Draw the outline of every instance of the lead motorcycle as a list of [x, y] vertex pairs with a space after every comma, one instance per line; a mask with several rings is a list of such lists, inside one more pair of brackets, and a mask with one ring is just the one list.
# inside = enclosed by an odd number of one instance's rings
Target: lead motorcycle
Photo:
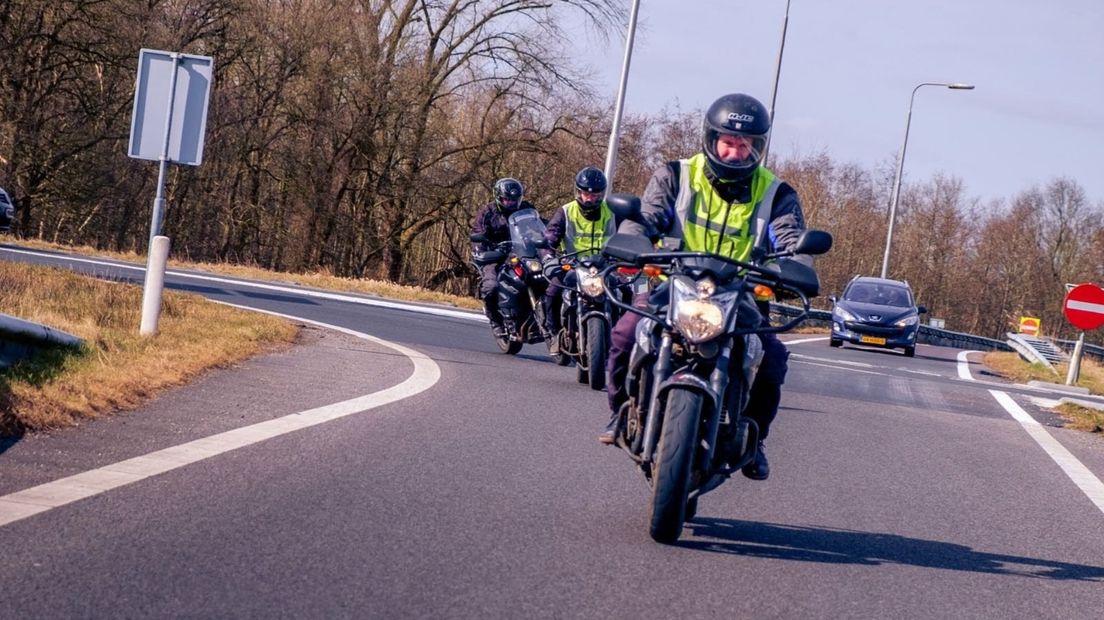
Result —
[[[500, 263], [498, 271], [498, 310], [507, 329], [505, 335], [494, 334], [495, 342], [504, 354], [516, 355], [524, 344], [546, 342], [549, 338], [545, 325], [544, 309], [539, 301], [548, 285], [539, 251], [549, 247], [544, 235], [546, 228], [536, 209], [524, 208], [511, 213], [508, 218], [510, 240], [499, 243], [494, 249], [473, 255], [472, 259], [477, 269], [487, 264]], [[475, 242], [489, 242], [485, 235], [474, 232], [469, 238]], [[558, 364], [565, 365], [570, 361], [564, 354], [553, 357]]]
[[[810, 309], [809, 298], [820, 294], [815, 270], [791, 258], [795, 254], [823, 254], [831, 248], [832, 238], [827, 232], [810, 230], [803, 233], [792, 251], [758, 255], [751, 263], [706, 253], [659, 250], [644, 236], [615, 234], [602, 251], [612, 260], [602, 272], [608, 295], [609, 275], [620, 266], [666, 275], [667, 283], [649, 299], [655, 304], [637, 308], [610, 296], [615, 307], [644, 316], [637, 326], [635, 346], [631, 354], [626, 386], [629, 399], [620, 409], [615, 441], [641, 469], [652, 486], [650, 536], [660, 543], [673, 543], [680, 535], [685, 521], [696, 515], [698, 498], [713, 490], [756, 457], [759, 432], [757, 425], [743, 414], [763, 351], [758, 333], [789, 331], [806, 318]], [[756, 287], [767, 287], [776, 294], [799, 298], [804, 311], [781, 326], [764, 326], [753, 296]], [[630, 210], [639, 211], [639, 199], [619, 194], [621, 200], [631, 201]]]

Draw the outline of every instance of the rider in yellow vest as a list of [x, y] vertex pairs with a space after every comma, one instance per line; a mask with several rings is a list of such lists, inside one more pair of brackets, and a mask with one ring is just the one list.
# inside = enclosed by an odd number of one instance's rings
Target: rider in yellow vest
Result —
[[[588, 166], [579, 171], [575, 178], [576, 199], [559, 208], [547, 223], [546, 238], [550, 245], [565, 254], [578, 253], [579, 257], [599, 254], [608, 239], [616, 230], [615, 218], [604, 199], [607, 183], [604, 173], [597, 168]], [[554, 356], [559, 353], [560, 305], [563, 281], [563, 271], [549, 276], [550, 283], [542, 300], [546, 318], [546, 326], [552, 337], [549, 343], [550, 354]]]
[[[769, 113], [759, 101], [745, 94], [730, 94], [717, 99], [705, 113], [702, 131], [702, 151], [687, 159], [668, 162], [654, 173], [644, 192], [639, 222], [625, 221], [618, 232], [680, 238], [682, 250], [714, 253], [740, 260], [749, 260], [755, 249], [784, 250], [792, 246], [806, 227], [796, 191], [761, 165], [770, 129]], [[763, 334], [764, 356], [752, 390], [746, 414], [760, 426], [760, 439], [765, 439], [777, 410], [787, 368], [788, 350], [774, 334]], [[627, 313], [620, 318], [611, 335], [611, 348], [608, 360], [608, 389], [612, 420], [598, 440], [609, 445], [614, 442], [619, 408], [627, 399], [624, 386], [639, 315]], [[742, 470], [749, 479], [764, 480], [769, 474], [769, 467], [760, 441], [758, 457]], [[765, 300], [760, 308], [766, 318]]]

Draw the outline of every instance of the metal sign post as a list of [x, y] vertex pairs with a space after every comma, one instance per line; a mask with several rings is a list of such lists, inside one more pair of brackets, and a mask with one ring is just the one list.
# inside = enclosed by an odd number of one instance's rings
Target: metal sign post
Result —
[[[128, 155], [133, 158], [159, 161], [159, 172], [151, 219], [146, 283], [144, 290], [141, 335], [156, 334], [160, 310], [161, 288], [149, 283], [164, 281], [165, 259], [155, 260], [154, 241], [159, 236], [164, 217], [164, 187], [169, 162], [197, 166], [202, 162], [203, 142], [214, 60], [210, 57], [144, 49], [140, 51]], [[167, 256], [168, 240], [165, 239], [163, 253]]]

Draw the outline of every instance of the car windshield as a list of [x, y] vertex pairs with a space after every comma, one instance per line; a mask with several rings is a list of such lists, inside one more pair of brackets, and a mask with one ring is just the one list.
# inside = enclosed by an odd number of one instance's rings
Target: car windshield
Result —
[[848, 301], [898, 307], [908, 307], [912, 305], [908, 289], [903, 287], [883, 284], [861, 283], [855, 283], [845, 292], [844, 300]]

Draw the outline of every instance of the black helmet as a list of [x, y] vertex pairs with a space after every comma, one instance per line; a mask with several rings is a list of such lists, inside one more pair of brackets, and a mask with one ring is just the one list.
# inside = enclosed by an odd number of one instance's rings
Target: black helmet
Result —
[[[751, 175], [759, 165], [763, 157], [771, 125], [768, 110], [756, 99], [746, 94], [729, 94], [721, 97], [711, 104], [704, 117], [702, 132], [702, 146], [710, 169], [719, 181], [735, 181], [744, 179]], [[718, 154], [717, 140], [726, 135], [746, 138], [750, 139], [750, 149], [745, 158], [722, 160]]]
[[517, 180], [513, 178], [502, 178], [495, 182], [494, 187], [494, 191], [495, 201], [501, 211], [505, 213], [511, 213], [519, 208], [521, 203], [524, 191], [522, 184]]
[[[575, 177], [576, 200], [580, 206], [584, 216], [590, 219], [597, 219], [607, 185], [607, 179], [603, 172], [595, 167], [589, 166], [580, 170]], [[584, 197], [584, 192], [590, 195]]]

